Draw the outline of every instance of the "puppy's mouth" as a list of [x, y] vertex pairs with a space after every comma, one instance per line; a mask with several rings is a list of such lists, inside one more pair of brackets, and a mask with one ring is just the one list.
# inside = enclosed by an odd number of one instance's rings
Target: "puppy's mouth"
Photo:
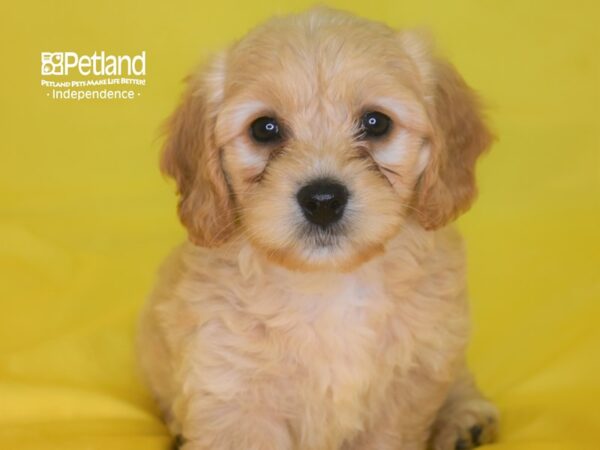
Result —
[[342, 223], [338, 223], [332, 224], [324, 228], [310, 223], [304, 223], [300, 232], [300, 236], [303, 242], [308, 246], [314, 248], [336, 248], [341, 246], [347, 234], [347, 226]]

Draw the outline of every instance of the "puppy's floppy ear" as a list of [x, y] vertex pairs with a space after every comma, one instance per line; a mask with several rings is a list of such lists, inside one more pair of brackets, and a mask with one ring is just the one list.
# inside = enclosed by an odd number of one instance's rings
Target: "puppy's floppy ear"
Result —
[[403, 38], [405, 46], [418, 68], [422, 82], [425, 86], [428, 103], [427, 109], [432, 125], [429, 160], [418, 183], [415, 200], [415, 205], [420, 223], [427, 229], [437, 229], [447, 224], [469, 208], [476, 196], [475, 169], [476, 160], [492, 143], [493, 137], [484, 122], [479, 100], [473, 90], [469, 87], [451, 64], [442, 60], [430, 56], [429, 43], [425, 42], [420, 45], [418, 37], [409, 34]]
[[218, 57], [202, 70], [186, 79], [187, 87], [180, 104], [166, 124], [167, 136], [160, 162], [161, 171], [175, 180], [180, 198], [178, 208], [180, 219], [187, 229], [191, 241], [200, 246], [216, 246], [224, 242], [232, 232], [234, 221], [231, 194], [222, 168], [220, 151], [215, 142], [214, 128], [219, 107], [222, 100], [225, 71], [223, 57]]

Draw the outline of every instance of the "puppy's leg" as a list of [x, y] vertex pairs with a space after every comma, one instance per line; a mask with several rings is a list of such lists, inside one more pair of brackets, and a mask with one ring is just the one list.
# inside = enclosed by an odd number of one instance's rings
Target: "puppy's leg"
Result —
[[412, 373], [396, 381], [390, 388], [373, 425], [341, 450], [425, 450], [429, 439], [431, 426], [446, 397], [450, 383], [450, 378], [436, 379], [427, 375], [427, 371], [415, 369]]
[[172, 434], [177, 435], [180, 431], [177, 423], [174, 419], [170, 403], [176, 392], [172, 377], [170, 362], [171, 358], [169, 351], [150, 307], [146, 307], [141, 316], [136, 343], [139, 363], [144, 373], [144, 377], [160, 410], [163, 419]]
[[260, 401], [255, 404], [245, 401], [241, 402], [236, 400], [226, 401], [218, 400], [209, 396], [196, 394], [186, 400], [181, 420], [182, 436], [180, 440], [180, 450], [292, 450], [292, 440], [285, 421], [268, 411]]
[[466, 450], [494, 441], [497, 431], [498, 412], [496, 407], [479, 392], [471, 374], [465, 366], [450, 389], [448, 396], [443, 406], [438, 413], [431, 435], [431, 449], [436, 450]]

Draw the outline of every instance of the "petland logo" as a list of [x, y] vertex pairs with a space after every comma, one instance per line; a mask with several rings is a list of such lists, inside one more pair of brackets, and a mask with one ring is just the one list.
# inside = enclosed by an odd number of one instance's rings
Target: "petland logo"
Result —
[[127, 55], [112, 55], [102, 51], [87, 55], [81, 55], [75, 52], [41, 52], [41, 86], [46, 89], [46, 95], [54, 100], [131, 100], [140, 96], [143, 88], [146, 84], [146, 51], [133, 56]]
[[138, 55], [134, 56], [122, 55], [106, 55], [104, 51], [98, 53], [94, 51], [93, 55], [80, 55], [74, 52], [41, 52], [41, 75], [46, 76], [53, 76], [68, 75], [75, 71], [80, 75], [87, 76], [91, 75], [98, 76], [144, 76], [146, 73], [146, 54], [144, 50]]

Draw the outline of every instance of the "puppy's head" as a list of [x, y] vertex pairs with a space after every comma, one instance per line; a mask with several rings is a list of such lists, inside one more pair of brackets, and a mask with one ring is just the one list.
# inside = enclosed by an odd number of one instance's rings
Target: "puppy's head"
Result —
[[397, 32], [385, 26], [334, 11], [318, 9], [301, 15], [275, 19], [252, 32], [188, 79], [188, 87], [182, 102], [169, 123], [169, 132], [162, 159], [162, 170], [176, 180], [180, 196], [179, 213], [192, 241], [201, 246], [218, 246], [233, 237], [246, 239], [273, 261], [298, 270], [330, 269], [349, 270], [377, 253], [411, 215], [428, 230], [443, 226], [469, 207], [475, 195], [474, 168], [478, 155], [490, 145], [491, 137], [482, 120], [476, 97], [451, 66], [432, 55], [428, 44], [416, 34]]

